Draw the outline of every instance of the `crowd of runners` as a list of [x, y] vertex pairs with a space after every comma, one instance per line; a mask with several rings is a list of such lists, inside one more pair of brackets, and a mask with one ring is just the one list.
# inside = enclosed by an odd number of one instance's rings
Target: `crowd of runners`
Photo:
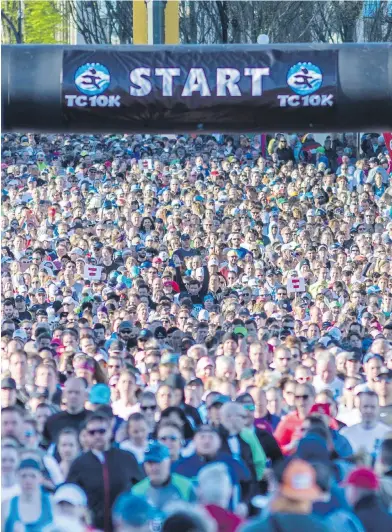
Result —
[[329, 531], [378, 532], [392, 530], [392, 171], [392, 160], [381, 133], [364, 134], [358, 146], [354, 135], [330, 135], [321, 146], [312, 135], [238, 136], [61, 135], [9, 134], [2, 135], [1, 272], [2, 531], [8, 532], [142, 532]]

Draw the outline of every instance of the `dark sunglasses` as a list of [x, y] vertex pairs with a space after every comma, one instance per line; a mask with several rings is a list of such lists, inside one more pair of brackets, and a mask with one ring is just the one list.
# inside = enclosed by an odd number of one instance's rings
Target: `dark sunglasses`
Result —
[[156, 409], [156, 405], [152, 405], [154, 406], [140, 406], [141, 410], [143, 411], [152, 410], [152, 411]]
[[92, 429], [87, 431], [90, 436], [94, 436], [96, 434], [104, 435], [107, 431], [107, 429], [105, 428], [101, 428], [97, 429]]
[[300, 399], [307, 400], [309, 397], [309, 395], [307, 394], [303, 395], [295, 395], [295, 399]]

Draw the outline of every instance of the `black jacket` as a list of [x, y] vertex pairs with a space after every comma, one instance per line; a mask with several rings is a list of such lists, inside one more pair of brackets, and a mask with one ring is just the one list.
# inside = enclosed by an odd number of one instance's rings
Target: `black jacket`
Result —
[[354, 512], [361, 522], [366, 532], [375, 532], [392, 531], [392, 515], [388, 513], [387, 509], [384, 506], [379, 498], [376, 494], [370, 494], [360, 499], [354, 507]]
[[88, 505], [93, 515], [93, 525], [97, 528], [108, 532], [112, 532], [111, 509], [115, 500], [119, 494], [130, 489], [135, 484], [144, 478], [144, 474], [132, 453], [116, 448], [112, 448], [104, 453], [106, 468], [101, 462], [98, 456], [91, 451], [80, 455], [72, 464], [66, 482], [74, 483], [80, 486], [86, 493], [88, 500]]
[[[239, 442], [240, 450], [240, 455], [242, 459], [248, 467], [251, 473], [253, 482], [256, 482], [256, 473], [254, 464], [253, 459], [252, 451], [250, 445], [241, 438], [239, 434], [237, 436]], [[218, 431], [221, 437], [221, 445], [220, 452], [227, 453], [233, 456], [229, 443], [230, 434], [221, 424]]]
[[258, 438], [261, 445], [266, 455], [267, 459], [270, 459], [273, 464], [277, 462], [284, 457], [283, 456], [282, 452], [276, 440], [272, 434], [266, 430], [255, 427], [255, 433]]

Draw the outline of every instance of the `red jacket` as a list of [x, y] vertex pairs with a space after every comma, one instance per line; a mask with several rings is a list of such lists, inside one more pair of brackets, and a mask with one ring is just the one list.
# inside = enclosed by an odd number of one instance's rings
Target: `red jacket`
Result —
[[275, 431], [274, 436], [280, 446], [282, 451], [285, 455], [290, 454], [294, 451], [288, 448], [294, 439], [300, 439], [301, 437], [300, 429], [302, 425], [303, 421], [299, 416], [297, 411], [293, 411], [286, 415], [279, 423]]
[[217, 528], [218, 532], [235, 532], [243, 522], [241, 518], [235, 514], [221, 507], [212, 504], [204, 506], [211, 516], [217, 523]]

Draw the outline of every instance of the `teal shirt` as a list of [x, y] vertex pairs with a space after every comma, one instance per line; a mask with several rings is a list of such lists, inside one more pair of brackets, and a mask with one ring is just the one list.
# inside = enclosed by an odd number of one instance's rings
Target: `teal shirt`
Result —
[[192, 502], [196, 501], [196, 497], [191, 480], [181, 475], [172, 472], [169, 482], [159, 487], [155, 487], [151, 485], [149, 478], [146, 478], [134, 486], [131, 491], [135, 495], [145, 497], [149, 503], [160, 511], [166, 503], [178, 500], [182, 500], [188, 502]]

